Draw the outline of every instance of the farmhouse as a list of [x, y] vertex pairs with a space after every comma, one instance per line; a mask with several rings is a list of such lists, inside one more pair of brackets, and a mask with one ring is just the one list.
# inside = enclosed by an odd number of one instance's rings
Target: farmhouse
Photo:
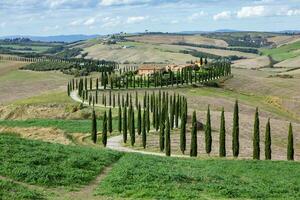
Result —
[[138, 72], [139, 75], [148, 75], [153, 74], [157, 72], [163, 72], [167, 69], [164, 67], [159, 65], [153, 64], [143, 64], [143, 65], [139, 67]]
[[166, 67], [166, 71], [171, 71], [175, 72], [180, 71], [183, 69], [188, 68], [193, 68], [196, 66], [193, 64], [184, 64], [180, 65], [172, 64], [171, 65], [167, 65]]

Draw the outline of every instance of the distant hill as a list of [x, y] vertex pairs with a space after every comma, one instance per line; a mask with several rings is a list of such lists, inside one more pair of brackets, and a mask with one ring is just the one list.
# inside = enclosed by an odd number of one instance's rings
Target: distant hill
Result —
[[6, 39], [23, 38], [27, 38], [33, 41], [51, 42], [66, 42], [68, 43], [82, 40], [86, 40], [96, 38], [100, 36], [98, 35], [83, 35], [79, 34], [77, 35], [66, 35], [48, 36], [27, 36], [23, 35], [7, 36], [0, 36], [0, 39]]

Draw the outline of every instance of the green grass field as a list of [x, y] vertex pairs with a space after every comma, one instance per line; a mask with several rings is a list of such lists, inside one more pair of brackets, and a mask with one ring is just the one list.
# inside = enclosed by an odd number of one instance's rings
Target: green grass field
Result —
[[0, 199], [3, 200], [31, 200], [36, 199], [34, 200], [41, 199], [45, 199], [43, 195], [43, 194], [40, 193], [34, 190], [29, 189], [19, 184], [14, 183], [9, 181], [1, 180], [0, 181]]
[[[50, 119], [31, 119], [29, 120], [0, 120], [0, 126], [15, 127], [51, 127], [60, 129], [66, 132], [67, 133], [90, 133], [91, 131], [92, 126], [91, 124], [91, 120], [70, 120]], [[102, 121], [103, 116], [101, 116], [99, 120], [97, 122], [97, 126], [99, 131], [102, 130], [103, 120]], [[113, 119], [113, 129], [117, 131], [118, 125], [118, 120], [115, 116]]]
[[290, 44], [284, 45], [278, 48], [268, 49], [261, 49], [261, 51], [263, 54], [264, 55], [270, 55], [273, 59], [277, 61], [281, 61], [292, 58], [299, 56], [300, 56], [300, 50], [299, 52], [300, 46], [300, 41]]
[[299, 163], [287, 162], [250, 161], [236, 160], [199, 160], [187, 159], [165, 158], [141, 155], [127, 154], [118, 162], [111, 172], [100, 185], [97, 190], [97, 195], [104, 195], [116, 198], [143, 199], [225, 199], [229, 198], [234, 199], [300, 199], [300, 167]]
[[87, 184], [97, 176], [102, 170], [106, 166], [117, 161], [122, 154], [121, 153], [104, 150], [74, 146], [68, 146], [21, 139], [15, 136], [2, 134], [0, 137], [0, 159], [1, 163], [0, 168], [0, 175], [11, 178], [15, 180], [37, 185], [50, 186], [54, 187], [57, 186], [76, 187]]

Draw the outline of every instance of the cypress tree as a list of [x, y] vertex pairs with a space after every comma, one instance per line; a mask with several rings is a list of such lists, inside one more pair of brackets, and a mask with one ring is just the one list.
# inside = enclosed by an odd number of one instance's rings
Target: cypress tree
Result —
[[224, 108], [222, 108], [221, 119], [220, 129], [219, 144], [219, 156], [222, 157], [226, 157], [226, 136], [225, 119]]
[[147, 112], [146, 118], [147, 116], [146, 120], [147, 120], [146, 124], [147, 122], [147, 133], [151, 132], [150, 131], [151, 126], [150, 117], [150, 112], [149, 105], [148, 105], [146, 110]]
[[272, 155], [271, 146], [271, 133], [270, 120], [269, 118], [266, 126], [265, 139], [265, 159], [267, 160], [271, 160], [271, 153]]
[[182, 113], [181, 122], [180, 137], [180, 148], [182, 153], [184, 154], [186, 149], [186, 120], [185, 115], [186, 114]]
[[102, 143], [104, 146], [105, 147], [106, 147], [107, 141], [107, 118], [106, 111], [105, 111], [103, 119], [103, 124], [102, 139]]
[[259, 160], [260, 158], [260, 138], [259, 134], [260, 136], [259, 123], [259, 117], [258, 108], [256, 108], [255, 117], [254, 127], [253, 144], [253, 159]]
[[124, 143], [127, 143], [127, 107], [124, 107], [123, 118], [123, 139]]
[[138, 128], [137, 126], [138, 129], [137, 131], [138, 133], [139, 136], [141, 134], [142, 124], [141, 108], [141, 107], [140, 103], [138, 106]]
[[92, 139], [93, 143], [96, 143], [97, 141], [97, 122], [96, 117], [95, 110], [93, 110], [92, 117]]
[[147, 138], [146, 133], [146, 112], [144, 109], [143, 118], [142, 133], [142, 143], [144, 150], [146, 147], [146, 142]]
[[109, 133], [112, 133], [112, 112], [110, 107], [108, 117], [108, 129]]
[[160, 116], [160, 142], [159, 140], [160, 147], [160, 151], [163, 151], [165, 147], [164, 145], [165, 143], [165, 121], [163, 116], [164, 110], [164, 108], [163, 108], [161, 113]]
[[193, 157], [197, 157], [197, 124], [196, 113], [195, 111], [193, 112], [192, 123], [191, 139], [191, 143], [190, 156]]
[[288, 139], [287, 154], [287, 160], [292, 161], [294, 160], [294, 144], [292, 124], [290, 122], [289, 128]]
[[165, 143], [166, 151], [166, 156], [170, 156], [171, 154], [171, 145], [170, 130], [170, 125], [169, 118], [167, 115], [166, 124], [166, 145]]
[[131, 125], [130, 126], [130, 131], [131, 141], [131, 145], [134, 146], [135, 142], [135, 126], [134, 119], [135, 121], [134, 116], [134, 109], [132, 108], [132, 104], [131, 106], [131, 110], [130, 114], [131, 112], [130, 121]]
[[233, 155], [234, 157], [238, 157], [239, 153], [239, 114], [238, 101], [236, 100], [234, 108], [233, 124], [232, 141], [232, 147]]
[[122, 128], [122, 109], [123, 108], [119, 107], [118, 120], [118, 129], [121, 134]]
[[206, 153], [209, 154], [211, 153], [212, 138], [211, 131], [211, 119], [210, 112], [210, 108], [208, 105], [207, 116], [205, 131], [205, 139], [206, 149]]

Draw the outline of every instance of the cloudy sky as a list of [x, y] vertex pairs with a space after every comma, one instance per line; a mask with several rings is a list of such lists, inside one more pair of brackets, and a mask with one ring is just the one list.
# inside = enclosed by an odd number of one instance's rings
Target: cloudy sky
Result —
[[0, 0], [0, 35], [47, 35], [70, 34], [106, 34], [120, 32], [141, 32], [146, 30], [153, 31], [173, 32], [182, 31], [208, 31], [220, 29], [230, 29], [264, 31], [293, 30], [300, 30], [300, 0]]

